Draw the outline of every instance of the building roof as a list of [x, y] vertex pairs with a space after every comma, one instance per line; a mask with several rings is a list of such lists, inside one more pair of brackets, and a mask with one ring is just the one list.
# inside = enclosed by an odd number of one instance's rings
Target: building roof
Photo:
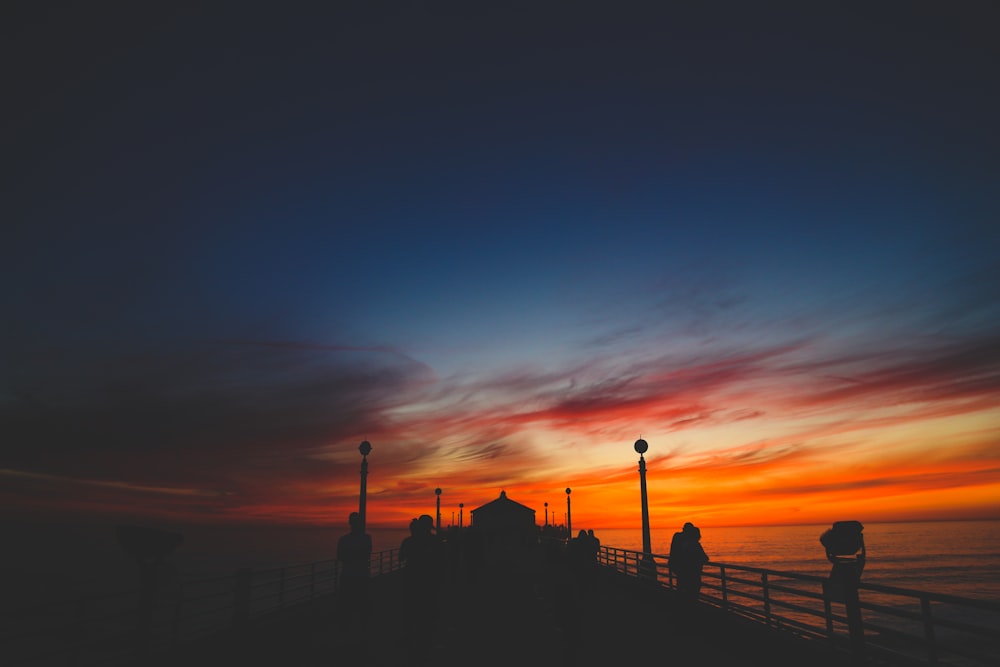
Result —
[[535, 514], [535, 510], [522, 504], [512, 500], [507, 497], [506, 492], [502, 490], [498, 498], [472, 510], [473, 514], [482, 510], [485, 510], [484, 514], [491, 514], [495, 512], [505, 512], [503, 513], [518, 512]]

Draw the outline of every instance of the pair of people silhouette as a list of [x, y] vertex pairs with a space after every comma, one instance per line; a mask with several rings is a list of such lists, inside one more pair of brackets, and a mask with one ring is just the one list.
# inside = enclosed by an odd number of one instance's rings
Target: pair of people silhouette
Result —
[[434, 532], [433, 518], [428, 515], [422, 515], [410, 523], [410, 535], [402, 540], [399, 550], [399, 558], [403, 565], [403, 610], [406, 634], [406, 649], [410, 664], [423, 665], [429, 662], [434, 634], [434, 625], [438, 617], [438, 595], [444, 573], [445, 556], [440, 538]]
[[671, 573], [676, 577], [678, 598], [684, 606], [691, 606], [696, 602], [700, 594], [702, 572], [703, 566], [710, 560], [700, 542], [702, 532], [693, 523], [688, 522], [683, 525], [682, 531], [674, 533], [672, 538], [668, 562], [668, 567]]
[[[437, 617], [437, 595], [442, 576], [443, 558], [441, 542], [434, 532], [433, 520], [428, 514], [411, 521], [410, 534], [400, 545], [399, 557], [403, 565], [403, 610], [406, 632], [404, 639], [410, 664], [426, 664], [429, 658], [434, 624]], [[372, 549], [372, 538], [365, 531], [360, 515], [355, 511], [349, 515], [350, 530], [337, 541], [337, 557], [339, 573], [338, 619], [348, 638], [350, 658], [362, 658], [368, 629], [370, 564]]]
[[598, 557], [600, 549], [600, 540], [595, 535], [593, 530], [585, 530], [581, 529], [576, 537], [570, 540], [568, 546], [568, 560], [578, 587], [583, 591], [589, 593], [593, 588], [598, 566]]
[[369, 612], [368, 592], [370, 575], [370, 561], [372, 550], [372, 537], [366, 533], [361, 516], [357, 511], [348, 516], [349, 532], [338, 540], [336, 557], [339, 569], [339, 619], [349, 636], [354, 637], [356, 641], [361, 641], [367, 631]]

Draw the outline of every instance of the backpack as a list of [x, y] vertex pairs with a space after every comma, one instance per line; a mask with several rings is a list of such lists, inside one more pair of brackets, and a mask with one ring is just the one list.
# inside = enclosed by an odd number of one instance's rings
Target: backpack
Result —
[[833, 523], [832, 528], [824, 532], [820, 537], [820, 541], [830, 554], [837, 556], [852, 556], [863, 548], [864, 542], [862, 533], [863, 525], [858, 521], [840, 521]]

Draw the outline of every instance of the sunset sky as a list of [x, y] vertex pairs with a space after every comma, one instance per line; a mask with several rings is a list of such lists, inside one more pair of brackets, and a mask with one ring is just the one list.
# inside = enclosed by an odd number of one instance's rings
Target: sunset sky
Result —
[[169, 527], [191, 522], [343, 523], [357, 504], [361, 440], [370, 440], [368, 523], [396, 527], [434, 509], [434, 487], [441, 487], [444, 518], [506, 494], [562, 522], [570, 486], [574, 524], [623, 529], [641, 523], [635, 439], [647, 439], [648, 493], [653, 526], [821, 523], [837, 520], [1000, 518], [1000, 5], [972, 0], [957, 2], [771, 3], [329, 3], [308, 7], [211, 4], [212, 10], [130, 3], [6, 7], [0, 25], [4, 74], [0, 363], [0, 502], [4, 516], [122, 518]]

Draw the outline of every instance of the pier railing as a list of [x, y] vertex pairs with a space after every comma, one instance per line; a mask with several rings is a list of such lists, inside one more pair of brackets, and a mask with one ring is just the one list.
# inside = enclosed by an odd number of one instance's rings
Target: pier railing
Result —
[[[229, 631], [271, 614], [315, 601], [338, 591], [339, 567], [334, 559], [256, 570], [243, 569], [229, 575], [182, 582], [159, 588], [148, 609], [141, 609], [142, 601], [135, 591], [40, 604], [34, 607], [6, 610], [0, 613], [0, 644], [3, 648], [3, 665], [31, 667], [135, 664], [137, 654], [155, 655], [183, 643]], [[373, 577], [400, 570], [397, 548], [373, 553], [369, 565]]]
[[[336, 561], [326, 560], [257, 570], [241, 570], [227, 576], [188, 581], [160, 588], [147, 611], [140, 608], [142, 598], [134, 592], [92, 597], [0, 612], [0, 644], [3, 648], [3, 665], [28, 667], [134, 664], [136, 653], [160, 654], [184, 643], [226, 632], [286, 610], [294, 610], [337, 592], [339, 572]], [[888, 664], [969, 667], [1000, 666], [1000, 603], [862, 582], [859, 586], [864, 654]], [[826, 577], [711, 561], [704, 567], [701, 603], [779, 632], [790, 632], [848, 653], [858, 648], [851, 641], [845, 605], [828, 586]], [[607, 568], [670, 593], [676, 586], [665, 555], [601, 546], [598, 561]], [[401, 569], [397, 548], [374, 553], [369, 565], [373, 576], [387, 575]]]
[[[718, 562], [708, 562], [702, 576], [701, 602], [768, 627], [829, 643], [835, 649], [850, 653], [860, 651], [885, 663], [904, 665], [951, 665], [965, 667], [1000, 665], [1000, 603], [996, 602], [862, 582], [858, 586], [862, 623], [860, 633], [861, 647], [852, 642], [845, 603], [829, 585], [826, 577]], [[674, 590], [676, 582], [668, 567], [668, 555], [651, 554], [651, 558], [638, 551], [602, 546], [599, 556], [600, 562], [627, 576], [643, 579], [660, 588]]]

